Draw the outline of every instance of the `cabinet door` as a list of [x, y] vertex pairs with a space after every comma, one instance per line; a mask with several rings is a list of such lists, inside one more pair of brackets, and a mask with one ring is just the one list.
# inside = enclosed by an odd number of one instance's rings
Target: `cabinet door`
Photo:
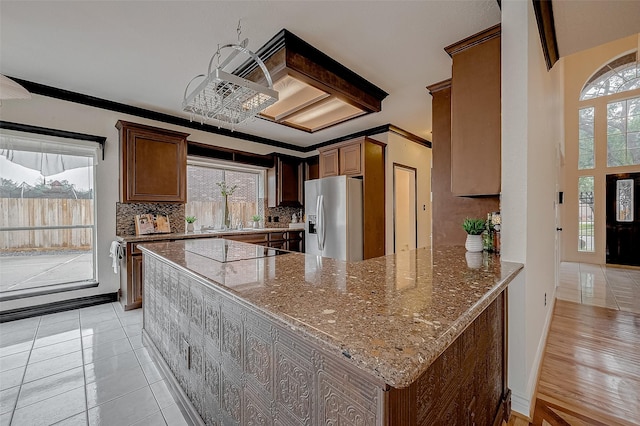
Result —
[[243, 242], [247, 243], [260, 244], [268, 242], [268, 234], [264, 233], [259, 233], [255, 234], [250, 234], [228, 235], [223, 235], [222, 238], [230, 240]]
[[287, 250], [287, 242], [285, 241], [272, 241], [274, 242], [269, 242], [269, 247], [277, 249]]
[[187, 134], [170, 131], [121, 121], [117, 122], [116, 127], [120, 130], [121, 176], [121, 199], [123, 203], [134, 202], [186, 202], [186, 178]]
[[320, 171], [319, 169], [320, 178], [332, 176], [337, 176], [339, 173], [338, 149], [332, 149], [320, 152], [319, 165]]
[[302, 231], [289, 231], [288, 233], [287, 250], [292, 251], [299, 252], [303, 252], [303, 243], [302, 238], [303, 234]]
[[277, 192], [278, 206], [301, 207], [303, 203], [303, 165], [300, 159], [284, 157], [277, 157]]
[[340, 162], [340, 175], [362, 175], [362, 143], [356, 143], [356, 144], [345, 146], [340, 148], [339, 156]]
[[143, 262], [142, 255], [135, 255], [131, 257], [132, 267], [132, 273], [131, 286], [129, 294], [129, 305], [135, 305], [142, 304], [143, 292]]
[[305, 175], [304, 180], [312, 180], [320, 178], [319, 167], [319, 156], [314, 156], [306, 159], [305, 162]]
[[451, 190], [454, 195], [463, 196], [497, 195], [501, 188], [501, 46], [499, 34], [493, 30], [494, 37], [454, 54], [452, 72], [451, 105]]

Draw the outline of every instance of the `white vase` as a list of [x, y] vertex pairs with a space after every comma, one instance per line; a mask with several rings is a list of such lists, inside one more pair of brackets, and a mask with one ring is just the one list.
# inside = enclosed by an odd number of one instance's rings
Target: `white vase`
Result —
[[465, 246], [466, 250], [470, 252], [482, 252], [483, 248], [482, 235], [472, 235], [468, 234], [466, 239]]
[[187, 232], [192, 232], [194, 231], [194, 227], [193, 223], [188, 223], [187, 226]]

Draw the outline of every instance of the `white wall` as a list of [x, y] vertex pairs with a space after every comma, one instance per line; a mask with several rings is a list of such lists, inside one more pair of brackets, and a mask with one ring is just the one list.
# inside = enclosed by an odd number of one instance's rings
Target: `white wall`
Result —
[[558, 167], [556, 163], [556, 147], [562, 143], [563, 100], [563, 80], [562, 63], [557, 63], [551, 71], [547, 72], [540, 44], [533, 8], [531, 2], [508, 0], [502, 2], [502, 186], [501, 207], [503, 227], [502, 238], [502, 260], [525, 263], [525, 270], [509, 287], [509, 385], [512, 390], [514, 410], [529, 416], [533, 401], [538, 372], [552, 310], [555, 288], [555, 208]]
[[97, 226], [97, 274], [99, 286], [95, 288], [3, 302], [0, 310], [6, 310], [75, 298], [115, 292], [119, 289], [119, 277], [112, 272], [111, 260], [108, 256], [110, 243], [115, 237], [115, 221], [116, 203], [119, 199], [119, 142], [117, 130], [114, 126], [119, 119], [189, 133], [189, 140], [261, 154], [267, 154], [275, 151], [300, 156], [309, 155], [233, 138], [145, 119], [37, 95], [30, 100], [4, 101], [0, 109], [0, 120], [107, 137], [104, 160], [99, 158], [97, 168], [96, 192]]
[[417, 190], [416, 199], [418, 207], [417, 218], [417, 248], [431, 246], [431, 175], [432, 153], [431, 149], [408, 140], [394, 133], [388, 133], [381, 137], [375, 136], [374, 138], [387, 143], [385, 165], [385, 200], [386, 254], [394, 254], [394, 223], [393, 200], [393, 167], [394, 163], [417, 169]]

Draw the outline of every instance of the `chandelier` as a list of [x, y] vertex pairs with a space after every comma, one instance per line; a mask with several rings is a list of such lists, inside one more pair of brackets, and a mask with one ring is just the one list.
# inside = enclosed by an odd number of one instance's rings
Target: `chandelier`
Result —
[[[219, 46], [217, 51], [210, 59], [207, 74], [201, 74], [193, 78], [186, 86], [182, 106], [184, 111], [191, 114], [191, 120], [198, 117], [202, 123], [211, 119], [223, 124], [231, 125], [232, 131], [235, 126], [255, 116], [278, 100], [278, 92], [273, 89], [273, 84], [270, 74], [262, 60], [254, 53], [247, 48], [248, 39], [244, 39], [241, 43]], [[224, 70], [240, 52], [245, 54], [255, 61], [264, 74], [268, 86], [262, 85], [225, 71]], [[204, 78], [193, 91], [187, 94], [192, 82]], [[221, 54], [224, 49], [231, 50], [228, 56], [221, 62]], [[215, 60], [217, 60], [217, 67], [212, 69]]]

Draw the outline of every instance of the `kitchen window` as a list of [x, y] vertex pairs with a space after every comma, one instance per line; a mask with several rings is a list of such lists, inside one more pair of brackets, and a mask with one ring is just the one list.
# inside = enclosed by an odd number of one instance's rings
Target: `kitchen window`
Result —
[[228, 187], [237, 186], [233, 193], [228, 198], [229, 210], [231, 218], [231, 227], [249, 227], [254, 215], [263, 216], [264, 208], [264, 171], [260, 169], [252, 169], [248, 167], [238, 167], [220, 163], [189, 160], [187, 167], [187, 202], [185, 208], [185, 216], [195, 216], [197, 220], [195, 228], [210, 227], [217, 229], [222, 228], [224, 217], [224, 198], [217, 183], [225, 182]]
[[0, 135], [0, 295], [10, 298], [81, 287], [87, 285], [92, 286], [96, 284], [96, 269], [95, 248], [96, 244], [95, 173], [98, 145], [94, 142], [69, 139], [3, 129]]

